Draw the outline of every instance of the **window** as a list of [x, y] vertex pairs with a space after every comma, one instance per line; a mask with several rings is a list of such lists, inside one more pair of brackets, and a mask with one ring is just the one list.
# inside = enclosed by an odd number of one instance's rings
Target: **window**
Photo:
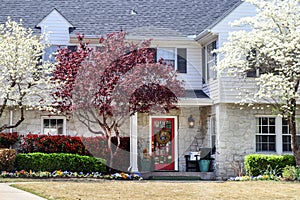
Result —
[[54, 45], [47, 47], [45, 50], [45, 52], [43, 56], [44, 56], [43, 59], [44, 61], [48, 61], [54, 63], [55, 61], [55, 57], [54, 53], [59, 49], [59, 46], [55, 45]]
[[58, 135], [65, 134], [66, 132], [66, 122], [65, 117], [61, 117], [57, 116], [58, 117], [52, 116], [50, 117], [42, 117], [42, 132], [43, 134]]
[[210, 129], [211, 136], [211, 142], [212, 154], [215, 154], [216, 150], [216, 129], [215, 131], [216, 127], [216, 118], [215, 116], [211, 116], [211, 120], [210, 118], [211, 122], [210, 121], [211, 125], [210, 128], [211, 130]]
[[187, 49], [185, 48], [158, 48], [156, 54], [156, 60], [163, 59], [166, 64], [173, 67], [180, 73], [187, 73]]
[[[250, 69], [245, 72], [247, 77], [259, 77], [261, 74], [272, 73], [276, 75], [278, 72], [276, 69], [276, 63], [274, 59], [269, 57], [262, 53], [261, 53], [255, 49], [251, 49], [253, 50], [249, 51], [247, 57], [246, 55], [247, 64]], [[263, 62], [259, 62], [259, 60], [263, 60]], [[259, 53], [259, 58], [258, 56]]]
[[256, 151], [265, 151], [272, 152], [272, 151], [276, 152], [276, 134], [275, 117], [260, 117], [256, 119]]
[[[287, 120], [283, 119], [282, 120], [282, 148], [283, 152], [290, 152], [292, 151], [291, 146], [291, 137], [289, 129], [289, 126]], [[296, 118], [296, 129], [297, 139], [297, 143], [300, 144], [300, 118]]]
[[[256, 120], [256, 151], [259, 152], [275, 152], [279, 154], [283, 153], [284, 152], [291, 152], [291, 139], [289, 127], [287, 120], [284, 119], [278, 116], [276, 117], [257, 117]], [[296, 125], [297, 143], [300, 144], [300, 118], [296, 118]]]
[[44, 61], [48, 61], [52, 63], [56, 62], [55, 61], [55, 54], [60, 48], [64, 48], [66, 47], [73, 52], [77, 50], [76, 49], [77, 46], [72, 45], [68, 46], [60, 45], [52, 45], [45, 49], [45, 54], [44, 52], [43, 59]]
[[217, 63], [217, 55], [216, 53], [212, 53], [213, 50], [217, 49], [217, 41], [213, 41], [204, 47], [203, 53], [202, 55], [204, 59], [203, 60], [203, 65], [205, 66], [203, 72], [203, 80], [206, 84], [209, 80], [210, 79], [215, 79], [217, 75], [215, 70], [213, 68]]

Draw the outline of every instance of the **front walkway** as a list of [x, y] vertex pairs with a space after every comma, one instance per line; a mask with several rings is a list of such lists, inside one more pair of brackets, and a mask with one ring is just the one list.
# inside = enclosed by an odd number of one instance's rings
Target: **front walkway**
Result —
[[47, 200], [43, 198], [33, 194], [26, 192], [22, 190], [20, 190], [10, 186], [11, 183], [0, 183], [0, 192], [1, 196], [0, 199], [7, 200]]

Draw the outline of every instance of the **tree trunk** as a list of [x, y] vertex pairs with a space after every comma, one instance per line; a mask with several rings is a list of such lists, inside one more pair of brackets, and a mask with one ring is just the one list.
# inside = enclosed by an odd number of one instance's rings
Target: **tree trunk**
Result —
[[295, 118], [296, 114], [296, 101], [297, 100], [293, 99], [291, 101], [291, 106], [293, 110], [292, 109], [292, 114], [288, 116], [288, 120], [289, 128], [291, 136], [291, 144], [292, 152], [295, 158], [297, 168], [298, 167], [300, 167], [300, 151], [299, 147], [297, 143], [296, 128], [296, 122]]
[[107, 142], [108, 146], [108, 150], [110, 154], [109, 157], [109, 172], [111, 172], [111, 168], [113, 167], [113, 159], [114, 155], [111, 147], [112, 143], [111, 138], [112, 140], [112, 135], [110, 130], [108, 135], [107, 133], [108, 138]]
[[[109, 157], [109, 172], [111, 172], [111, 168], [114, 168], [114, 157], [118, 151], [120, 144], [120, 140], [119, 133], [116, 123], [114, 126], [109, 129], [106, 129], [107, 142], [109, 154], [110, 154]], [[117, 146], [115, 151], [113, 151], [112, 146], [112, 129], [113, 129], [116, 135], [117, 139]]]

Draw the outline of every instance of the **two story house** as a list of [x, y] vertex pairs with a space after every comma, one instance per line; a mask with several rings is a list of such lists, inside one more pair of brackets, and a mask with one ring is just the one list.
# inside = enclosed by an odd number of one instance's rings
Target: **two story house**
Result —
[[[32, 28], [36, 34], [48, 33], [50, 46], [45, 53], [45, 59], [62, 46], [77, 46], [76, 33], [84, 33], [93, 48], [97, 48], [99, 38], [105, 34], [122, 30], [127, 32], [127, 40], [134, 40], [152, 39], [152, 47], [156, 48], [157, 58], [162, 58], [171, 62], [179, 74], [180, 79], [185, 80], [186, 95], [180, 99], [179, 104], [180, 109], [166, 114], [158, 113], [154, 115], [138, 113], [130, 118], [121, 128], [121, 135], [131, 137], [130, 166], [132, 171], [141, 170], [143, 152], [147, 151], [152, 157], [153, 171], [166, 172], [185, 172], [188, 166], [186, 155], [206, 149], [213, 159], [210, 169], [216, 178], [234, 177], [240, 168], [245, 155], [257, 152], [264, 152], [280, 154], [291, 152], [288, 132], [284, 131], [288, 128], [286, 123], [267, 109], [240, 108], [236, 97], [238, 93], [235, 89], [238, 85], [243, 87], [243, 82], [233, 77], [218, 75], [212, 68], [221, 57], [211, 51], [221, 46], [227, 39], [229, 32], [241, 29], [243, 27], [231, 27], [229, 23], [246, 16], [252, 16], [256, 14], [256, 7], [238, 0], [212, 0], [190, 1], [178, 0], [154, 1], [138, 0], [126, 1], [94, 1], [90, 0], [80, 1], [67, 0], [63, 1], [34, 1], [4, 0], [0, 9], [0, 22], [4, 23], [9, 15], [15, 21], [22, 19], [25, 27]], [[22, 134], [30, 133], [89, 136], [93, 135], [75, 118], [63, 116], [53, 116], [48, 113], [39, 111], [26, 111], [25, 121], [14, 130]], [[7, 113], [7, 121], [13, 120], [17, 114], [11, 111]], [[260, 128], [268, 128], [268, 132], [256, 131]]]

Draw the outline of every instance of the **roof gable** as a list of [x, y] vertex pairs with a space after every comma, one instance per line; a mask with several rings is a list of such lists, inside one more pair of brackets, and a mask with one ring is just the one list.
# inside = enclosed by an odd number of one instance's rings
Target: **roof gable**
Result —
[[65, 18], [67, 17], [64, 17], [55, 7], [51, 12], [44, 17], [43, 16], [42, 20], [35, 26], [41, 28], [39, 27], [47, 26], [48, 23], [49, 25], [49, 20], [50, 22], [53, 18], [58, 19], [60, 20], [58, 21], [65, 23], [65, 25], [69, 27], [70, 28], [75, 27]]

